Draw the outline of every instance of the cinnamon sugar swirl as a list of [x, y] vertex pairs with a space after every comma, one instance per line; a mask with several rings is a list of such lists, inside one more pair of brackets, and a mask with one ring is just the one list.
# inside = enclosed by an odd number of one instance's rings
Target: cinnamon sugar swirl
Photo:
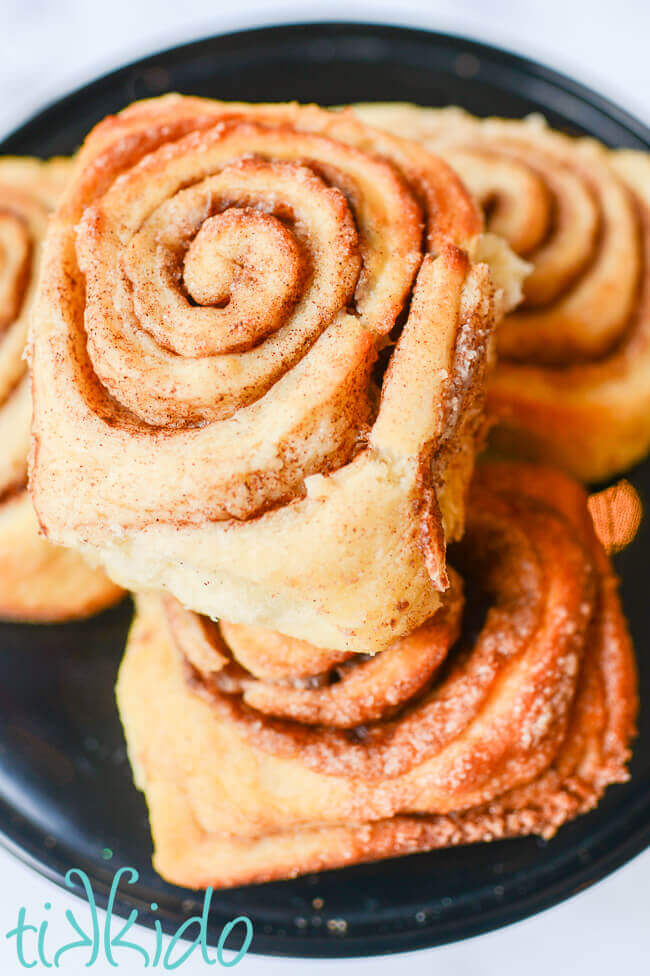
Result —
[[610, 563], [594, 532], [583, 491], [567, 477], [549, 469], [495, 464], [480, 467], [471, 491], [466, 536], [451, 557], [465, 584], [453, 573], [442, 607], [425, 623], [372, 658], [315, 648], [257, 628], [207, 620], [184, 609], [171, 597], [141, 597], [119, 677], [117, 695], [136, 781], [148, 799], [157, 870], [170, 881], [191, 887], [226, 886], [266, 880], [444, 846], [536, 833], [549, 838], [561, 824], [594, 806], [608, 784], [624, 781], [636, 710], [636, 679], [633, 655]]
[[72, 182], [50, 230], [32, 340], [35, 416], [31, 486], [38, 514], [50, 537], [101, 559], [113, 577], [132, 589], [165, 589], [194, 611], [275, 630], [335, 650], [378, 651], [431, 617], [448, 585], [444, 545], [463, 530], [466, 489], [482, 424], [484, 378], [496, 296], [482, 253], [481, 214], [451, 168], [419, 146], [369, 128], [353, 115], [299, 105], [259, 106], [168, 96], [134, 105], [96, 127], [81, 150]]
[[31, 403], [24, 353], [29, 316], [33, 300], [43, 240], [50, 211], [55, 205], [68, 178], [70, 166], [67, 160], [58, 159], [47, 162], [23, 158], [2, 158], [0, 162], [0, 618], [35, 622], [67, 619], [96, 611], [116, 600], [121, 591], [100, 572], [89, 568], [79, 556], [54, 547], [39, 537], [37, 521], [26, 489]]
[[558, 464], [586, 481], [606, 479], [643, 458], [650, 447], [650, 155], [640, 152], [608, 149], [590, 139], [572, 138], [550, 130], [538, 116], [519, 121], [495, 119], [478, 120], [455, 108], [435, 110], [395, 104], [359, 106], [359, 115], [370, 123], [419, 141], [448, 160], [484, 207], [489, 228], [506, 239], [531, 266], [521, 307], [507, 317], [498, 334], [499, 361], [490, 386], [487, 408], [497, 424], [493, 432], [493, 444], [501, 450]]

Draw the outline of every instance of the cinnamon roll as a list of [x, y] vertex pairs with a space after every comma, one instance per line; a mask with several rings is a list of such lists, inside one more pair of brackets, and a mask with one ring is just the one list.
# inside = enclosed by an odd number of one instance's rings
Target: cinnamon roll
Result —
[[137, 786], [146, 793], [155, 845], [155, 867], [167, 880], [192, 887], [239, 885], [445, 846], [535, 833], [548, 838], [566, 821], [594, 807], [607, 785], [624, 781], [637, 704], [634, 659], [609, 560], [595, 534], [582, 488], [552, 469], [497, 463], [480, 467], [471, 491], [466, 534], [451, 556], [465, 583], [454, 572], [442, 605], [430, 619], [377, 655], [367, 656], [314, 647], [256, 627], [212, 621], [183, 609], [171, 596], [141, 596], [118, 681], [117, 697]]
[[29, 621], [51, 621], [86, 615], [114, 602], [121, 591], [100, 572], [90, 568], [76, 555], [54, 547], [39, 537], [37, 521], [26, 489], [31, 407], [29, 385], [24, 358], [28, 320], [33, 300], [42, 245], [49, 214], [61, 194], [69, 173], [69, 161], [57, 159], [46, 162], [23, 158], [2, 158], [0, 166], [0, 618]]
[[449, 161], [483, 205], [489, 228], [503, 237], [533, 267], [524, 284], [524, 303], [501, 324], [497, 340], [499, 359], [488, 393], [488, 411], [496, 422], [492, 437], [496, 449], [557, 464], [586, 481], [604, 480], [642, 459], [650, 447], [650, 155], [633, 150], [609, 150], [592, 139], [572, 138], [549, 129], [539, 116], [522, 120], [476, 119], [455, 108], [435, 110], [406, 105], [366, 105], [358, 108], [362, 119], [420, 142]]
[[433, 615], [448, 584], [444, 545], [462, 532], [466, 490], [482, 420], [484, 377], [494, 313], [494, 289], [482, 255], [481, 214], [450, 167], [417, 145], [371, 129], [350, 113], [334, 113], [312, 106], [231, 104], [180, 96], [167, 96], [134, 105], [93, 129], [80, 153], [72, 182], [51, 227], [32, 332], [34, 423], [32, 487], [37, 513], [51, 538], [101, 559], [112, 577], [132, 589], [167, 590], [195, 612], [271, 629], [335, 650], [379, 651]]

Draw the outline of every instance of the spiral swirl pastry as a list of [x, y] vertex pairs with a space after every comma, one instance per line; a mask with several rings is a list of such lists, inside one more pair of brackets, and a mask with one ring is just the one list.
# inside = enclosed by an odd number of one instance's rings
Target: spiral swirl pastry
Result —
[[167, 880], [192, 887], [238, 885], [427, 849], [534, 833], [549, 838], [562, 823], [594, 807], [607, 785], [623, 781], [636, 712], [636, 675], [633, 655], [609, 560], [595, 534], [582, 488], [555, 470], [503, 463], [480, 466], [470, 494], [466, 535], [450, 557], [463, 575], [465, 591], [454, 571], [443, 604], [429, 620], [373, 657], [322, 649], [251, 626], [213, 621], [185, 610], [171, 597], [141, 597], [118, 680], [117, 696], [136, 781], [147, 797], [155, 846], [155, 867]]
[[296, 105], [256, 106], [170, 96], [134, 105], [96, 127], [81, 151], [72, 183], [53, 223], [34, 324], [33, 361], [35, 416], [33, 493], [39, 517], [52, 538], [100, 557], [113, 577], [132, 589], [166, 589], [192, 610], [246, 624], [261, 625], [328, 649], [378, 651], [431, 616], [447, 584], [444, 543], [462, 530], [466, 489], [481, 423], [486, 359], [493, 319], [493, 290], [487, 264], [475, 259], [481, 248], [481, 214], [450, 167], [418, 146], [372, 129], [350, 114]]
[[69, 162], [57, 159], [47, 162], [22, 158], [2, 158], [0, 165], [0, 618], [29, 621], [51, 621], [86, 615], [114, 602], [120, 592], [102, 573], [91, 569], [76, 555], [52, 546], [39, 537], [36, 519], [26, 488], [31, 406], [29, 386], [24, 359], [28, 320], [34, 296], [37, 272], [49, 214], [60, 196], [69, 173]]
[[608, 478], [643, 458], [650, 447], [650, 155], [640, 152], [608, 149], [592, 140], [572, 138], [550, 130], [538, 116], [522, 120], [476, 119], [457, 109], [429, 110], [406, 105], [362, 106], [359, 114], [367, 121], [421, 142], [448, 160], [482, 204], [489, 229], [502, 236], [532, 267], [524, 285], [524, 303], [501, 324], [498, 335], [499, 363], [491, 381], [487, 409], [497, 424], [492, 436], [496, 448], [557, 464], [586, 481]]

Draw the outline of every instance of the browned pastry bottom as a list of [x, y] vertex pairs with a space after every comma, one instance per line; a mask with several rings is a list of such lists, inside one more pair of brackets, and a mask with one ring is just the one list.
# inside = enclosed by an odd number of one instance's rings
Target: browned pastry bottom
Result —
[[155, 845], [155, 868], [168, 880], [193, 887], [226, 886], [295, 876], [302, 873], [435, 848], [535, 833], [549, 838], [562, 823], [594, 807], [608, 784], [624, 781], [637, 705], [634, 658], [610, 563], [596, 537], [582, 489], [561, 473], [526, 465], [491, 464], [481, 467], [471, 489], [467, 536], [452, 556], [465, 581], [466, 606], [455, 574], [447, 603], [428, 623], [374, 657], [315, 649], [257, 629], [212, 622], [186, 611], [169, 598], [141, 597], [116, 690], [137, 784], [146, 793]]

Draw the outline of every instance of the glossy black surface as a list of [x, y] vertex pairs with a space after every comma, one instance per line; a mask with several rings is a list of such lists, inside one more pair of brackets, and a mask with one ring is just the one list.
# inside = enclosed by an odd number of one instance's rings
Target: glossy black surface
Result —
[[[571, 131], [592, 133], [611, 145], [648, 146], [648, 133], [641, 124], [596, 95], [542, 67], [509, 54], [457, 38], [387, 27], [332, 24], [268, 29], [218, 37], [165, 52], [112, 73], [51, 106], [4, 141], [0, 152], [48, 154], [74, 151], [91, 124], [137, 98], [173, 89], [228, 99], [317, 101], [326, 105], [356, 100], [407, 99], [427, 104], [461, 104], [477, 114], [519, 115], [542, 110], [554, 125]], [[162, 883], [150, 866], [151, 845], [144, 802], [132, 785], [112, 690], [132, 611], [129, 600], [88, 622], [54, 627], [0, 626], [0, 826], [6, 845], [58, 883], [71, 866], [84, 868], [102, 904], [117, 866], [136, 866], [142, 879], [121, 896], [116, 909], [125, 914], [135, 906], [149, 925], [148, 905], [155, 900], [163, 926], [172, 930], [200, 907], [201, 896]], [[650, 710], [643, 708], [630, 783], [610, 790], [597, 811], [563, 828], [552, 842], [526, 839], [431, 853], [299, 879], [214, 894], [210, 932], [216, 942], [224, 922], [241, 913], [255, 922], [255, 951], [291, 955], [361, 955], [434, 945], [486, 931], [543, 909], [590, 884], [645, 847], [650, 840]], [[646, 520], [637, 539], [616, 562], [623, 579], [623, 598], [638, 649], [644, 651], [650, 638], [647, 590], [650, 525]], [[645, 464], [630, 475], [647, 505], [650, 494], [650, 465]], [[639, 654], [642, 702], [650, 702], [650, 659]], [[346, 927], [327, 922], [344, 919]]]

